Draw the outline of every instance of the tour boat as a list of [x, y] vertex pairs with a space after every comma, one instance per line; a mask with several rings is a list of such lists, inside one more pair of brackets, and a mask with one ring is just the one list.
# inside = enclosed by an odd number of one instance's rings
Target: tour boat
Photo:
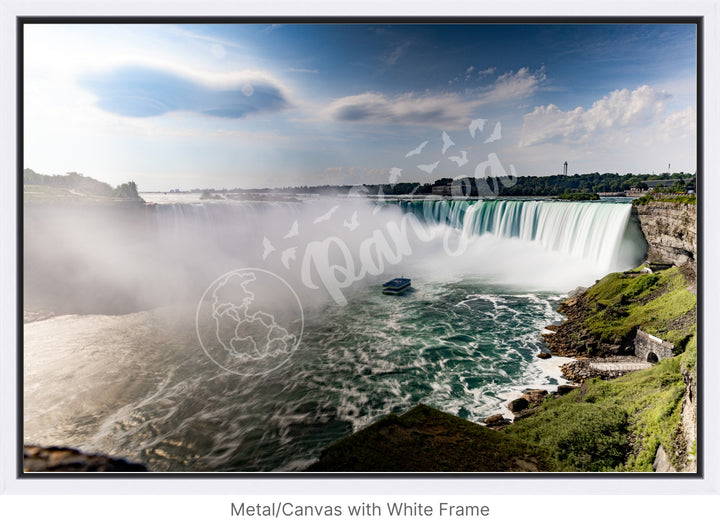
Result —
[[402, 293], [411, 287], [411, 280], [408, 278], [400, 277], [391, 280], [382, 284], [383, 290], [383, 294], [390, 295], [397, 295]]

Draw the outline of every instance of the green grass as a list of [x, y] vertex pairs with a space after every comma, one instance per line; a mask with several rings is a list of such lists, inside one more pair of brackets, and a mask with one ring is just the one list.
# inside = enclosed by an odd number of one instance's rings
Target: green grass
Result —
[[673, 203], [696, 204], [696, 195], [689, 195], [673, 197], [656, 197], [651, 194], [649, 194], [642, 197], [633, 200], [633, 205], [645, 205], [651, 202], [669, 202]]
[[593, 310], [590, 317], [584, 322], [584, 326], [592, 335], [605, 340], [621, 341], [630, 334], [635, 327], [641, 327], [644, 331], [674, 343], [687, 341], [692, 333], [691, 329], [695, 319], [686, 319], [686, 323], [679, 322], [686, 316], [692, 313], [696, 306], [696, 296], [689, 292], [682, 274], [676, 267], [655, 273], [636, 276], [630, 276], [623, 273], [614, 273], [607, 276], [588, 290], [585, 294]]
[[575, 471], [652, 471], [652, 464], [659, 445], [663, 444], [678, 468], [682, 464], [676, 454], [684, 451], [678, 436], [684, 386], [680, 370], [683, 356], [663, 361], [651, 369], [633, 373], [611, 381], [591, 380], [582, 388], [562, 397], [547, 400], [536, 415], [518, 421], [504, 430], [507, 435], [542, 446], [548, 450], [559, 463], [558, 470]]
[[468, 471], [492, 472], [538, 470], [543, 471], [554, 471], [558, 466], [544, 447], [510, 437], [504, 434], [421, 404], [401, 416], [388, 415], [364, 429], [335, 443], [324, 450], [318, 462], [309, 467], [308, 471], [343, 471], [358, 472], [362, 471], [409, 472]]
[[530, 442], [545, 448], [558, 463], [556, 471], [603, 471], [614, 470], [623, 464], [630, 449], [628, 435], [629, 423], [627, 413], [613, 402], [595, 403], [588, 401], [578, 403], [575, 399], [578, 392], [574, 391], [572, 396], [547, 400], [540, 411], [532, 416], [515, 422], [504, 430], [505, 434], [516, 439]]
[[76, 197], [67, 190], [55, 187], [44, 185], [23, 185], [24, 201], [33, 200], [72, 200]]

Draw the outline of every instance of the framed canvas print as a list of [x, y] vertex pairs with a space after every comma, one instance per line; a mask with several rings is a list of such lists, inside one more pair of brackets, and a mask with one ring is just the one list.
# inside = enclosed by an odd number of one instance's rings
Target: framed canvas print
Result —
[[222, 474], [353, 475], [426, 473], [440, 475], [603, 473], [698, 473], [698, 288], [702, 281], [697, 223], [704, 190], [698, 126], [701, 30], [700, 19], [326, 18], [62, 19], [20, 18], [21, 186], [18, 191], [22, 242], [22, 473]]

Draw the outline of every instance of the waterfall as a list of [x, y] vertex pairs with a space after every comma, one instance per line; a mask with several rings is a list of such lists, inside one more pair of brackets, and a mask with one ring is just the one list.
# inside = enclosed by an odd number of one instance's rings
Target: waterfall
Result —
[[[427, 223], [442, 224], [456, 229], [466, 237], [490, 236], [499, 239], [515, 239], [532, 243], [550, 251], [592, 263], [598, 270], [609, 271], [635, 266], [641, 261], [647, 248], [644, 238], [631, 218], [631, 205], [627, 203], [595, 202], [573, 202], [538, 200], [486, 200], [474, 201], [432, 200], [400, 201], [402, 211], [411, 213]], [[260, 234], [267, 234], [269, 220], [290, 226], [291, 221], [319, 215], [318, 207], [310, 203], [263, 203], [244, 202], [224, 204], [154, 204], [152, 217], [156, 228], [163, 238], [198, 239], [208, 245], [211, 239], [217, 245], [236, 243], [245, 247]], [[340, 232], [342, 237], [350, 237], [349, 233]], [[377, 218], [370, 222], [381, 225]], [[306, 226], [313, 224], [308, 219]]]
[[[515, 238], [539, 244], [545, 249], [589, 261], [606, 270], [636, 265], [642, 258], [645, 248], [642, 236], [630, 221], [631, 205], [626, 203], [494, 200], [473, 202], [448, 200], [444, 201], [410, 201], [402, 203], [403, 210], [414, 214], [427, 222], [446, 224], [458, 229], [466, 236], [491, 235], [499, 239]], [[632, 240], [635, 245], [622, 245], [625, 240]]]

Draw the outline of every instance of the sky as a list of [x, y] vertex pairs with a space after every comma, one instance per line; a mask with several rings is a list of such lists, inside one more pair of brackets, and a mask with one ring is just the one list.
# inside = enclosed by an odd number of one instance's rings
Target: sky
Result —
[[696, 29], [688, 24], [80, 24], [25, 24], [23, 49], [24, 167], [46, 174], [77, 172], [116, 185], [133, 179], [141, 191], [271, 187], [328, 184], [374, 184], [398, 182], [433, 182], [438, 178], [560, 174], [567, 160], [569, 173], [657, 173], [696, 170]]

